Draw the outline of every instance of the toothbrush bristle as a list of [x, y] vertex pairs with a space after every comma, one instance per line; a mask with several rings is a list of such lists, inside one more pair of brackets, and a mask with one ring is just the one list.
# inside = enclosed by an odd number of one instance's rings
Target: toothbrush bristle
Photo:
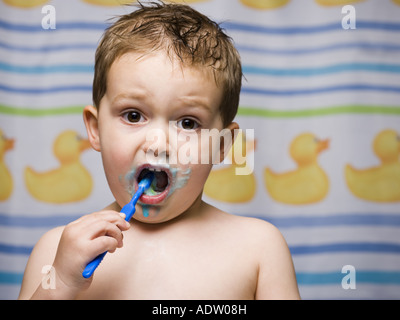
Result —
[[154, 177], [154, 173], [149, 171], [145, 176], [139, 183], [139, 185], [143, 187], [144, 189], [145, 190], [149, 188], [152, 182]]

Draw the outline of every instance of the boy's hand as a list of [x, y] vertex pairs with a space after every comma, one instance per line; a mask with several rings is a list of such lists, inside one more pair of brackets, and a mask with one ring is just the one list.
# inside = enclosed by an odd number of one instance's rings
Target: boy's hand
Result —
[[53, 265], [56, 271], [56, 274], [60, 281], [70, 290], [78, 292], [87, 288], [91, 283], [93, 277], [86, 279], [82, 276], [82, 273], [88, 263], [100, 254], [106, 251], [113, 253], [117, 248], [121, 248], [123, 244], [123, 236], [122, 232], [130, 228], [130, 223], [124, 220], [125, 215], [115, 211], [107, 210], [109, 211], [97, 212], [84, 216], [66, 226], [62, 234]]

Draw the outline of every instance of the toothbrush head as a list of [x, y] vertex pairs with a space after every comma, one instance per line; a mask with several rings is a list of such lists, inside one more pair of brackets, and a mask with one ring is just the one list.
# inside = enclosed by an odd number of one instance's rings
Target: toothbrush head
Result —
[[150, 171], [149, 171], [145, 176], [139, 183], [138, 185], [138, 189], [141, 190], [142, 193], [147, 189], [150, 187], [154, 177], [154, 173]]
[[126, 214], [126, 219], [124, 220], [129, 221], [135, 212], [136, 211], [135, 206], [137, 202], [141, 196], [151, 185], [154, 175], [152, 172], [147, 173], [144, 178], [140, 181], [138, 185], [138, 189], [133, 196], [130, 202], [125, 205], [121, 210], [121, 212]]

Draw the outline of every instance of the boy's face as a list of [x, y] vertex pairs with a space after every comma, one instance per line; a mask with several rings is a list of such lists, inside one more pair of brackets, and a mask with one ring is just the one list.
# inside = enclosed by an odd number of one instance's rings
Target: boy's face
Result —
[[[113, 63], [109, 71], [107, 82], [107, 89], [98, 111], [92, 105], [85, 108], [84, 117], [91, 143], [94, 149], [101, 152], [106, 176], [111, 190], [120, 207], [129, 202], [137, 187], [138, 182], [148, 170], [155, 171], [152, 186], [139, 200], [134, 218], [140, 221], [154, 223], [167, 221], [181, 214], [200, 202], [202, 190], [212, 166], [214, 152], [220, 152], [222, 138], [218, 134], [223, 128], [219, 107], [222, 97], [222, 90], [217, 86], [211, 73], [197, 68], [183, 67], [177, 59], [172, 61], [162, 51], [142, 56], [135, 53], [127, 53]], [[229, 127], [229, 133], [238, 126], [233, 122]], [[218, 161], [223, 159], [224, 151], [218, 155]]]

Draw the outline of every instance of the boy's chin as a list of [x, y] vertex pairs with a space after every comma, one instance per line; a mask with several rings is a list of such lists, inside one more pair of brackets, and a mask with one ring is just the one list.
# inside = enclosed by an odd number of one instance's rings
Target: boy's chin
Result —
[[159, 224], [171, 221], [175, 219], [181, 215], [176, 213], [172, 214], [168, 214], [167, 212], [163, 212], [163, 210], [159, 210], [158, 213], [156, 208], [155, 210], [149, 209], [143, 209], [145, 210], [139, 212], [139, 209], [132, 218], [142, 223], [151, 224]]

